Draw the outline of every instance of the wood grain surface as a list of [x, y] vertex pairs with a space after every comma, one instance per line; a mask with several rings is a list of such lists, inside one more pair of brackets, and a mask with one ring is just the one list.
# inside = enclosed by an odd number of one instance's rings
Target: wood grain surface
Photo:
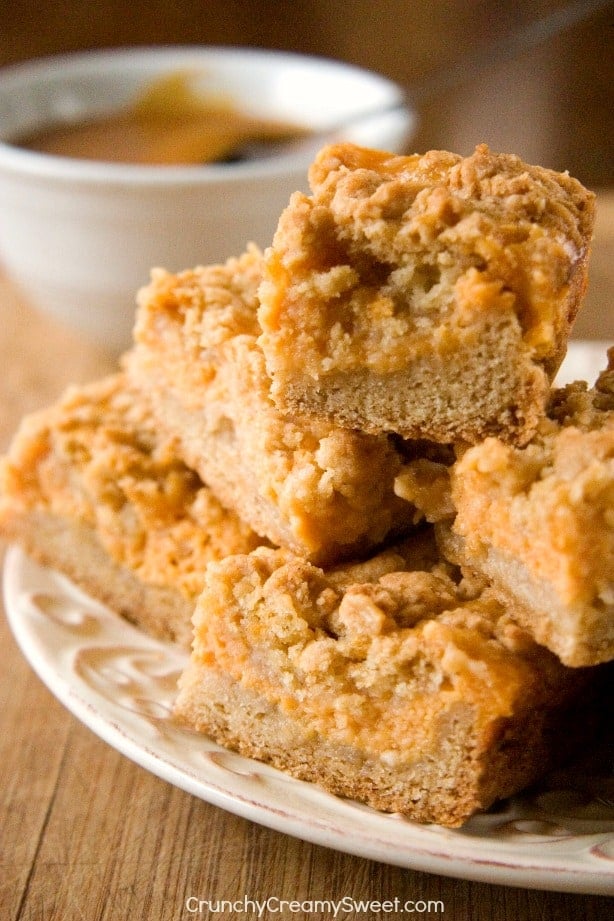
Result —
[[[202, 802], [147, 773], [113, 750], [77, 721], [51, 696], [28, 666], [15, 645], [4, 616], [0, 621], [0, 919], [18, 921], [159, 921], [232, 915], [188, 912], [186, 899], [289, 899], [438, 900], [444, 903], [443, 918], [459, 921], [595, 921], [611, 917], [612, 901], [603, 897], [517, 889], [452, 879], [401, 869], [342, 854], [271, 831]], [[0, 442], [3, 449], [23, 413], [52, 402], [68, 383], [93, 379], [114, 368], [113, 360], [24, 303], [7, 279], [0, 277]], [[598, 219], [590, 294], [575, 333], [582, 338], [614, 339], [614, 317], [610, 296], [614, 288], [614, 192], [602, 191], [598, 197]], [[332, 918], [332, 913], [270, 913], [266, 918]], [[369, 911], [342, 917], [390, 918], [394, 915]], [[443, 913], [433, 911], [420, 916], [432, 918]], [[256, 915], [233, 914], [248, 919]]]

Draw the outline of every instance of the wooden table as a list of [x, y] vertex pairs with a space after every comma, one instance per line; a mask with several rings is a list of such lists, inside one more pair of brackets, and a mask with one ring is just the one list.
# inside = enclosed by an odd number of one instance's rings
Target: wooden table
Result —
[[[0, 618], [0, 918], [34, 921], [129, 921], [157, 921], [222, 916], [187, 912], [187, 897], [234, 900], [240, 898], [306, 900], [351, 898], [357, 900], [442, 900], [447, 921], [513, 921], [605, 919], [611, 917], [611, 901], [605, 897], [525, 890], [445, 878], [371, 862], [288, 837], [213, 807], [156, 778], [117, 753], [71, 716], [44, 687], [20, 655], [4, 618]], [[68, 383], [96, 378], [113, 368], [114, 361], [23, 303], [7, 280], [0, 277], [0, 446], [4, 449], [22, 414], [53, 401]], [[614, 192], [600, 194], [590, 293], [575, 333], [581, 338], [614, 339], [614, 311], [610, 306], [610, 292], [614, 290]], [[331, 918], [333, 914], [273, 912], [267, 918]], [[392, 917], [366, 910], [350, 917]]]

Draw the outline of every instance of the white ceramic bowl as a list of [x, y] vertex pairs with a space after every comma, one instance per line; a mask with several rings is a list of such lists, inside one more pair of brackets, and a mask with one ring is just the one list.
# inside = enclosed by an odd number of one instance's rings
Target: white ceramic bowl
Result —
[[329, 59], [250, 49], [213, 47], [157, 47], [81, 53], [38, 60], [0, 69], [0, 262], [32, 302], [115, 351], [130, 345], [136, 290], [148, 280], [151, 267], [160, 265], [172, 271], [219, 261], [241, 253], [248, 241], [269, 245], [280, 213], [294, 190], [306, 187], [306, 170], [323, 138], [280, 155], [231, 165], [145, 166], [74, 159], [33, 152], [10, 143], [22, 135], [61, 120], [78, 120], [112, 111], [130, 103], [155, 77], [182, 70], [199, 71], [198, 86], [206, 94], [222, 94], [254, 114], [285, 120], [369, 146], [394, 151], [402, 150], [413, 132], [414, 113], [404, 104], [401, 88], [379, 75]]

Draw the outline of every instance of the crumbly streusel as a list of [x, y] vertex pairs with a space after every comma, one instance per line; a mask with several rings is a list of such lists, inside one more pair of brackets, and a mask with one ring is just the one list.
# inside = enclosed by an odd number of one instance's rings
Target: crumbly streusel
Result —
[[272, 394], [281, 407], [309, 412], [369, 431], [395, 431], [406, 437], [443, 441], [474, 441], [494, 433], [515, 441], [525, 441], [536, 427], [547, 398], [549, 384], [564, 355], [568, 335], [586, 284], [588, 252], [594, 217], [594, 196], [568, 175], [525, 164], [517, 156], [491, 153], [483, 144], [469, 158], [442, 151], [403, 157], [340, 143], [321, 150], [310, 170], [311, 197], [297, 192], [281, 217], [272, 247], [267, 251], [259, 315], [263, 331], [261, 342], [273, 382]]

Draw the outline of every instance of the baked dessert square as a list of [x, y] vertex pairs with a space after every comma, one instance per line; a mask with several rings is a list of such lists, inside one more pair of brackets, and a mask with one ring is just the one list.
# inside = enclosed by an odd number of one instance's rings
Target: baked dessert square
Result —
[[194, 618], [195, 637], [191, 659], [181, 678], [174, 715], [180, 722], [249, 757], [264, 761], [299, 778], [385, 811], [398, 811], [417, 821], [457, 826], [475, 812], [531, 783], [549, 768], [575, 736], [568, 727], [585, 725], [579, 714], [586, 705], [592, 670], [568, 669], [512, 621], [513, 608], [504, 606], [480, 580], [461, 578], [455, 569], [440, 559], [428, 534], [393, 547], [360, 564], [325, 571], [285, 550], [265, 548], [210, 564]]
[[442, 550], [450, 558], [488, 577], [501, 599], [513, 605], [520, 622], [541, 643], [549, 647], [569, 666], [590, 665], [614, 659], [614, 349], [609, 349], [607, 370], [601, 373], [593, 389], [580, 382], [553, 391], [547, 414], [531, 442], [523, 448], [510, 446], [493, 437], [466, 450], [450, 470], [452, 500], [457, 516], [437, 526]]
[[201, 267], [175, 274], [155, 269], [150, 285], [139, 292], [134, 347], [123, 360], [134, 385], [147, 393], [161, 429], [174, 439], [178, 453], [191, 469], [195, 469], [227, 508], [234, 509], [254, 530], [276, 544], [324, 564], [357, 555], [413, 525], [417, 511], [394, 494], [394, 480], [404, 459], [400, 445], [389, 436], [353, 432], [330, 423], [281, 413], [270, 399], [270, 383], [258, 341], [257, 292], [262, 276], [262, 253], [254, 247], [221, 265]]
[[468, 158], [436, 149], [423, 155], [401, 156], [339, 143], [322, 149], [308, 172], [312, 195], [295, 192], [281, 218], [271, 247], [266, 251], [259, 317], [263, 332], [260, 339], [276, 403], [284, 410], [309, 413], [347, 427], [376, 433], [393, 431], [408, 439], [423, 438], [444, 443], [477, 442], [492, 434], [514, 443], [525, 443], [537, 427], [547, 401], [550, 384], [564, 356], [570, 330], [585, 291], [594, 218], [594, 195], [569, 175], [526, 164], [518, 156], [493, 153], [483, 144]]
[[0, 464], [0, 536], [21, 544], [33, 558], [64, 573], [92, 595], [154, 635], [189, 646], [192, 633], [191, 618], [206, 564], [227, 554], [251, 551], [263, 541], [233, 513], [225, 510], [200, 478], [176, 457], [171, 440], [161, 437], [148, 406], [120, 373], [82, 387], [72, 387], [55, 405], [25, 418]]

